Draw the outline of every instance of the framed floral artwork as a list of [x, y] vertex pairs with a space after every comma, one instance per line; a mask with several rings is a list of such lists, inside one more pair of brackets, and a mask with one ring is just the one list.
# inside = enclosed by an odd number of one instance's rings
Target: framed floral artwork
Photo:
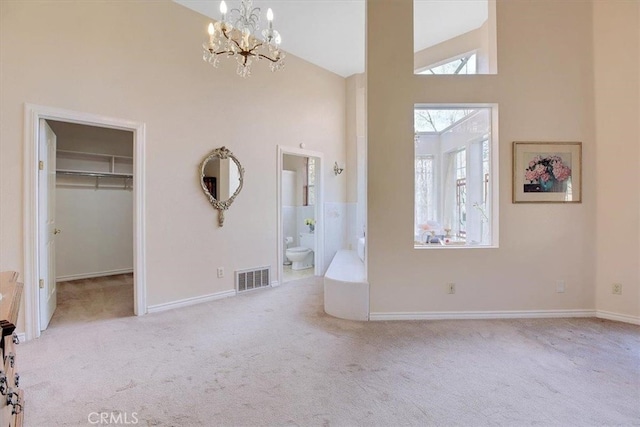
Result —
[[582, 203], [582, 142], [519, 142], [515, 141], [513, 145], [513, 203]]

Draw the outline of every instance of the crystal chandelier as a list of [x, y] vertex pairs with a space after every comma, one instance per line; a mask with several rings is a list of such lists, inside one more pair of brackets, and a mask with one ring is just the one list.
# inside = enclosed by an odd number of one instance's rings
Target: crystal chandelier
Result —
[[208, 27], [209, 41], [203, 44], [204, 52], [202, 59], [215, 67], [219, 67], [219, 59], [220, 55], [231, 57], [235, 56], [238, 63], [237, 72], [242, 77], [250, 76], [251, 65], [253, 60], [259, 61], [264, 60], [269, 61], [271, 70], [276, 71], [283, 67], [285, 54], [279, 48], [281, 41], [281, 36], [273, 27], [273, 11], [269, 8], [267, 12], [268, 27], [261, 32], [263, 40], [257, 38], [260, 18], [260, 8], [252, 8], [252, 0], [241, 0], [240, 8], [235, 8], [230, 11], [231, 19], [227, 21], [227, 6], [224, 0], [220, 3], [221, 20], [214, 24], [210, 23]]

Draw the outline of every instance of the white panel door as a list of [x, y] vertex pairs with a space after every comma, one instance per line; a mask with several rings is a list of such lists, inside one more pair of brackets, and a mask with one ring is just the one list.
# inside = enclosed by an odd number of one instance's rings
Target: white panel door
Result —
[[39, 278], [40, 294], [39, 298], [40, 304], [40, 330], [46, 330], [57, 306], [57, 296], [55, 266], [55, 238], [60, 231], [55, 228], [55, 194], [56, 172], [56, 136], [45, 120], [41, 119], [39, 137], [39, 153], [40, 167], [38, 184], [39, 202], [38, 214], [39, 228]]

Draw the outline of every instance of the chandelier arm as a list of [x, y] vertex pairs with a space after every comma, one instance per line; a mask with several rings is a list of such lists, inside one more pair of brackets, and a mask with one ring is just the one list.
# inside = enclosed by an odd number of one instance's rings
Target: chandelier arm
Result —
[[240, 52], [244, 52], [245, 51], [238, 42], [238, 41], [232, 38], [231, 38], [227, 40], [229, 40], [233, 42], [236, 45]]
[[223, 29], [223, 34], [225, 38], [229, 41], [233, 42], [240, 50], [240, 51], [244, 51], [246, 49], [243, 49], [240, 45], [234, 38], [229, 36], [226, 30], [227, 29]]
[[248, 51], [252, 56], [254, 56], [266, 59], [274, 63], [280, 62], [281, 58], [272, 59], [272, 58], [266, 55], [260, 53], [256, 53], [253, 51], [264, 45], [264, 43], [258, 43], [258, 44]]
[[258, 43], [250, 49], [247, 49], [246, 52], [252, 56], [259, 56], [259, 54], [254, 52], [257, 49], [263, 45], [263, 43]]
[[280, 61], [280, 59], [273, 59], [268, 56], [267, 56], [263, 54], [255, 54], [255, 55], [268, 60], [274, 63], [276, 63]]
[[228, 51], [224, 50], [217, 51], [217, 52], [212, 49], [209, 48], [208, 50], [210, 54], [215, 55], [228, 54], [226, 55], [232, 56], [236, 54], [233, 52]]

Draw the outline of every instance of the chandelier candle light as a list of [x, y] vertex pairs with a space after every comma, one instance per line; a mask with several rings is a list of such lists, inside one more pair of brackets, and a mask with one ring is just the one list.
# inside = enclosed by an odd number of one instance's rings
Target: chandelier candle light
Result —
[[273, 27], [273, 13], [271, 9], [267, 10], [268, 27], [262, 31], [263, 40], [258, 39], [256, 33], [259, 28], [260, 15], [260, 8], [253, 8], [251, 0], [241, 0], [240, 8], [231, 9], [230, 13], [233, 24], [227, 21], [227, 6], [224, 0], [220, 3], [221, 21], [214, 23], [210, 23], [208, 27], [209, 41], [203, 44], [204, 52], [202, 59], [215, 67], [219, 67], [219, 56], [236, 57], [238, 63], [237, 72], [242, 77], [250, 77], [250, 69], [253, 60], [259, 61], [263, 59], [270, 61], [270, 67], [272, 71], [280, 70], [284, 65], [284, 52], [280, 50], [281, 36]]

